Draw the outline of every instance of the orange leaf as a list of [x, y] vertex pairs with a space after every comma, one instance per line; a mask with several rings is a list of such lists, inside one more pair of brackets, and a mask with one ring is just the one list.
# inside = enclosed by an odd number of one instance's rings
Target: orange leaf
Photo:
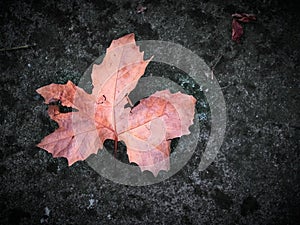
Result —
[[133, 34], [130, 34], [113, 41], [101, 65], [93, 65], [92, 75], [93, 89], [91, 95], [69, 81], [65, 85], [59, 84], [51, 84], [40, 88], [36, 91], [43, 96], [47, 104], [53, 102], [60, 101], [62, 105], [76, 109], [74, 112], [60, 113], [58, 106], [50, 105], [48, 111], [50, 117], [58, 123], [59, 127], [56, 131], [44, 138], [37, 146], [51, 152], [54, 157], [66, 157], [70, 165], [79, 160], [83, 160], [103, 147], [104, 140], [108, 139], [124, 141], [127, 147], [127, 153], [130, 161], [138, 164], [142, 170], [150, 170], [156, 177], [160, 170], [169, 170], [170, 140], [189, 133], [188, 127], [193, 123], [195, 100], [192, 96], [180, 93], [171, 94], [168, 90], [157, 92], [146, 99], [141, 100], [135, 108], [125, 108], [127, 101], [127, 96], [135, 87], [150, 60], [143, 61], [143, 54], [136, 45]]

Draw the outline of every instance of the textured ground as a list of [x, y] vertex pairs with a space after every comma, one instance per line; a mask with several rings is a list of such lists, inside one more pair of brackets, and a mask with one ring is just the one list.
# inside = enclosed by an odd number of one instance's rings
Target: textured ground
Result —
[[[189, 224], [297, 224], [300, 199], [299, 182], [299, 66], [300, 32], [298, 8], [290, 1], [243, 1], [239, 0], [229, 1], [204, 0], [200, 1], [141, 1], [148, 10], [142, 14], [135, 12], [138, 2], [89, 0], [7, 1], [0, 2], [0, 49], [36, 44], [31, 48], [0, 52], [1, 111], [0, 116], [0, 179], [1, 183], [0, 224]], [[79, 162], [68, 168], [66, 159], [53, 159], [51, 155], [34, 146], [45, 136], [54, 130], [55, 125], [47, 115], [43, 99], [34, 91], [39, 87], [52, 83], [65, 83], [68, 79], [76, 83], [90, 64], [107, 48], [112, 40], [131, 32], [135, 32], [137, 40], [148, 39], [170, 41], [180, 44], [202, 57], [209, 66], [215, 65], [214, 73], [223, 91], [227, 107], [228, 121], [225, 140], [215, 161], [206, 171], [196, 172], [199, 156], [208, 137], [203, 129], [197, 152], [190, 162], [178, 173], [169, 179], [151, 186], [135, 187], [120, 185], [100, 176], [84, 162]], [[245, 24], [245, 33], [239, 45], [231, 41], [231, 15], [235, 12], [256, 13], [258, 22]], [[163, 74], [170, 74], [170, 68], [151, 63], [146, 73], [159, 71]], [[49, 217], [45, 216], [45, 208], [50, 210]], [[183, 86], [187, 89], [191, 88], [188, 83]]]

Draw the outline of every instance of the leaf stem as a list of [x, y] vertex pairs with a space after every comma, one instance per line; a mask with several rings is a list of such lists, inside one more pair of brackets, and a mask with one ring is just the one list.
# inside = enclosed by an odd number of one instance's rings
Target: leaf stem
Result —
[[118, 139], [117, 135], [115, 135], [114, 146], [114, 158], [116, 159], [117, 150], [118, 146]]

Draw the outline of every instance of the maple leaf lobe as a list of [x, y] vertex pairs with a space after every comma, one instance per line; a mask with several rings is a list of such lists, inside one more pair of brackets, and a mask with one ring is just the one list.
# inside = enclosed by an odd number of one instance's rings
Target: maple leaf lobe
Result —
[[125, 131], [120, 130], [119, 138], [126, 143], [128, 157], [130, 162], [134, 162], [139, 165], [142, 171], [147, 170], [151, 171], [156, 177], [160, 170], [164, 170], [168, 171], [170, 167], [169, 159], [171, 139], [189, 134], [189, 126], [193, 124], [193, 120], [194, 116], [196, 99], [193, 97], [179, 92], [174, 94], [171, 94], [168, 89], [163, 91], [158, 91], [146, 99], [142, 99], [138, 105], [133, 109], [131, 114], [124, 118], [128, 124]]

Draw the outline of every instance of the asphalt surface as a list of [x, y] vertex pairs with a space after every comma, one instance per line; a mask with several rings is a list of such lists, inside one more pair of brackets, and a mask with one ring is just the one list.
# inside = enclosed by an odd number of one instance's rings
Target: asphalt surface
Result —
[[[299, 206], [300, 202], [299, 181], [299, 57], [300, 41], [299, 10], [292, 1], [217, 1], [213, 0], [191, 1], [105, 1], [87, 0], [10, 1], [2, 0], [0, 4], [0, 106], [0, 183], [0, 224], [236, 224], [299, 224]], [[40, 87], [52, 83], [65, 83], [70, 80], [77, 84], [86, 70], [100, 55], [104, 54], [111, 41], [129, 33], [134, 33], [137, 40], [159, 40], [177, 43], [197, 54], [211, 68], [222, 90], [226, 104], [227, 120], [225, 139], [214, 162], [204, 171], [197, 170], [210, 133], [210, 111], [206, 104], [205, 93], [199, 86], [195, 86], [187, 74], [170, 66], [155, 62], [149, 64], [145, 76], [159, 76], [171, 78], [189, 93], [197, 97], [200, 129], [198, 146], [189, 162], [177, 173], [168, 179], [152, 185], [139, 187], [118, 184], [98, 174], [84, 160], [68, 167], [66, 159], [58, 158], [35, 146], [45, 136], [55, 130], [56, 124], [47, 116], [47, 107], [35, 90]], [[239, 44], [231, 40], [231, 13], [256, 13], [257, 21], [243, 25], [245, 32]], [[118, 160], [126, 162], [126, 148], [120, 145]], [[147, 8], [144, 12], [137, 13], [139, 4]], [[108, 148], [113, 143], [107, 142]]]

